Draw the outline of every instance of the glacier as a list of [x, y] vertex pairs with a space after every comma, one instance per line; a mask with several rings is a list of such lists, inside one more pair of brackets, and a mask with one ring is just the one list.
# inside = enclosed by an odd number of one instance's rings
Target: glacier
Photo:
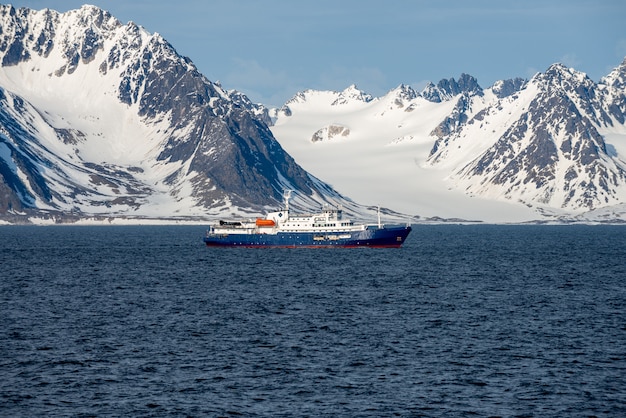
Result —
[[591, 80], [583, 73], [556, 63], [530, 79], [500, 80], [484, 90], [470, 74], [429, 84], [420, 92], [404, 84], [376, 98], [352, 85], [341, 91], [301, 91], [278, 110], [251, 102], [242, 92], [227, 89], [200, 74], [190, 59], [182, 56], [157, 33], [150, 33], [133, 22], [124, 24], [99, 7], [87, 6], [64, 13], [0, 5], [0, 195], [1, 222], [108, 222], [113, 223], [200, 222], [219, 217], [251, 217], [279, 206], [284, 188], [295, 190], [293, 206], [306, 211], [327, 203], [341, 205], [358, 218], [372, 216], [379, 205], [387, 217], [415, 222], [626, 222], [626, 59], [598, 83]]
[[[583, 73], [556, 64], [529, 80], [503, 80], [484, 90], [467, 75], [435, 85], [430, 84], [421, 92], [411, 91], [410, 87], [402, 85], [379, 98], [357, 99], [352, 85], [344, 92], [307, 90], [296, 95], [280, 109], [274, 109], [275, 121], [271, 131], [285, 148], [306, 170], [330, 183], [339, 191], [361, 202], [372, 204], [382, 201], [401, 212], [427, 219], [435, 218], [477, 220], [488, 222], [623, 222], [625, 197], [626, 137], [624, 87], [617, 80], [624, 80], [626, 60], [599, 83], [594, 83]], [[338, 125], [350, 134], [320, 140], [316, 133]], [[559, 151], [551, 156], [536, 147], [542, 143]], [[546, 179], [539, 179], [534, 172], [542, 169], [550, 173]], [[554, 156], [555, 161], [541, 161]], [[521, 130], [525, 135], [515, 137]]]

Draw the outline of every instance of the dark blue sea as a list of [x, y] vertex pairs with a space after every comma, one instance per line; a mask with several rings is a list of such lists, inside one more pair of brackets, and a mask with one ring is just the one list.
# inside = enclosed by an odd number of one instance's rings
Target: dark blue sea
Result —
[[626, 226], [417, 226], [402, 249], [240, 249], [206, 248], [202, 243], [203, 226], [61, 227], [0, 227], [0, 416], [106, 416], [415, 417], [547, 417], [626, 416]]

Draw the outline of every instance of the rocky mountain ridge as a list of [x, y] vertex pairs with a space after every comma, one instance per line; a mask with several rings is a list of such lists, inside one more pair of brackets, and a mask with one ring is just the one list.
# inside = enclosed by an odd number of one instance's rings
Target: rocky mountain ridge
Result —
[[[289, 146], [299, 140], [320, 143], [320, 132], [330, 132], [340, 125], [355, 149], [379, 140], [378, 154], [391, 153], [390, 144], [403, 144], [405, 152], [413, 155], [414, 164], [407, 164], [405, 171], [394, 170], [394, 176], [418, 183], [418, 172], [436, 173], [443, 189], [456, 190], [469, 197], [506, 202], [531, 208], [539, 219], [585, 219], [586, 214], [603, 213], [604, 219], [623, 220], [626, 206], [626, 155], [625, 96], [626, 64], [626, 60], [597, 83], [578, 71], [556, 63], [529, 80], [519, 78], [497, 82], [484, 90], [473, 77], [463, 73], [457, 82], [454, 78], [441, 80], [437, 85], [430, 83], [420, 93], [403, 84], [382, 97], [363, 102], [343, 102], [343, 109], [336, 105], [336, 98], [345, 95], [341, 92], [316, 92], [312, 90], [298, 94], [278, 112], [273, 130], [276, 137], [298, 161], [304, 161], [312, 153], [328, 167], [328, 157], [319, 146]], [[318, 121], [316, 126], [305, 120], [307, 114], [324, 114], [328, 115]], [[426, 187], [414, 184], [416, 209], [419, 205], [420, 190]], [[334, 184], [343, 181], [339, 173], [324, 178]], [[384, 141], [370, 138], [368, 130], [385, 137]], [[375, 126], [368, 122], [374, 112], [379, 116]], [[315, 174], [313, 161], [303, 166]], [[351, 187], [339, 189], [348, 194], [352, 193]], [[328, 135], [327, 141], [342, 139]], [[337, 151], [328, 146], [328, 153]], [[366, 127], [359, 132], [359, 125]]]
[[[370, 205], [380, 202], [415, 219], [441, 219], [497, 221], [626, 221], [626, 60], [597, 83], [582, 73], [557, 63], [531, 79], [502, 80], [485, 89], [469, 74], [428, 84], [421, 92], [403, 84], [382, 97], [373, 97], [353, 85], [340, 92], [305, 91], [297, 94], [280, 109], [268, 109], [235, 90], [228, 91], [200, 74], [190, 59], [182, 56], [158, 34], [151, 34], [132, 22], [123, 24], [102, 9], [89, 5], [66, 13], [0, 6], [0, 220], [23, 223], [35, 219], [74, 221], [86, 218], [187, 219], [258, 214], [280, 205], [283, 189], [296, 190], [293, 207], [307, 210], [325, 203], [341, 204], [357, 213], [365, 208], [350, 199]], [[507, 218], [508, 211], [524, 214]]]
[[283, 150], [261, 118], [248, 110], [244, 98], [206, 79], [188, 58], [180, 56], [159, 34], [151, 34], [132, 22], [124, 25], [104, 10], [89, 5], [63, 14], [47, 9], [39, 11], [0, 5], [0, 170], [0, 212], [5, 218], [24, 219], [35, 216], [66, 218], [97, 216], [114, 217], [201, 218], [220, 215], [258, 213], [281, 204], [283, 189], [295, 189], [294, 207], [316, 207], [325, 202], [351, 203], [321, 181], [309, 175]]

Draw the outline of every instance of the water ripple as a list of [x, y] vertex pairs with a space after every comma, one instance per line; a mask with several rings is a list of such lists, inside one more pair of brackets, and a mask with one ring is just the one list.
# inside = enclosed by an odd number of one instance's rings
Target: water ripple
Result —
[[626, 241], [623, 227], [439, 226], [417, 226], [402, 250], [286, 250], [209, 249], [202, 246], [198, 227], [1, 227], [0, 358], [0, 416], [75, 415], [153, 416], [157, 415], [224, 416], [626, 416], [626, 270], [623, 263]]

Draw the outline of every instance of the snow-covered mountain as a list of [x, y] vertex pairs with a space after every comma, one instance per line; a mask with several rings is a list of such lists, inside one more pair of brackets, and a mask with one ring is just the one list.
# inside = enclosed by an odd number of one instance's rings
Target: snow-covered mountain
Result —
[[441, 80], [437, 85], [429, 84], [419, 93], [404, 84], [375, 100], [364, 93], [355, 94], [355, 85], [343, 92], [307, 91], [298, 94], [275, 113], [274, 135], [283, 146], [306, 170], [332, 184], [337, 190], [365, 203], [381, 202], [402, 212], [427, 217], [461, 218], [498, 222], [538, 220], [626, 221], [626, 60], [599, 83], [595, 83], [581, 72], [556, 64], [529, 80], [517, 79], [500, 81], [484, 90], [473, 77], [464, 74], [458, 79]]
[[0, 4], [0, 214], [4, 220], [21, 221], [35, 217], [73, 220], [91, 216], [149, 218], [202, 218], [221, 215], [258, 213], [281, 204], [284, 189], [295, 189], [293, 207], [317, 207], [324, 202], [352, 203], [306, 172], [288, 155], [274, 138], [263, 118], [264, 113], [247, 110], [254, 107], [246, 97], [236, 92], [229, 92], [204, 77], [188, 58], [182, 57], [157, 33], [151, 34], [134, 23], [123, 24], [104, 10], [89, 5], [63, 14], [48, 9], [37, 11]]
[[0, 6], [0, 220], [19, 222], [44, 218], [68, 221], [90, 218], [157, 218], [202, 219], [209, 217], [258, 214], [279, 205], [284, 189], [296, 190], [293, 208], [310, 209], [326, 202], [337, 203], [362, 215], [377, 204], [420, 219], [455, 219], [497, 222], [540, 220], [626, 221], [626, 60], [598, 83], [583, 74], [557, 63], [531, 79], [501, 80], [485, 90], [468, 74], [427, 85], [420, 93], [405, 84], [376, 99], [353, 85], [340, 92], [308, 90], [297, 94], [279, 110], [252, 103], [243, 93], [227, 90], [203, 77], [188, 58], [180, 56], [159, 34], [151, 34], [132, 22], [124, 24], [98, 7], [88, 6], [65, 13]]

